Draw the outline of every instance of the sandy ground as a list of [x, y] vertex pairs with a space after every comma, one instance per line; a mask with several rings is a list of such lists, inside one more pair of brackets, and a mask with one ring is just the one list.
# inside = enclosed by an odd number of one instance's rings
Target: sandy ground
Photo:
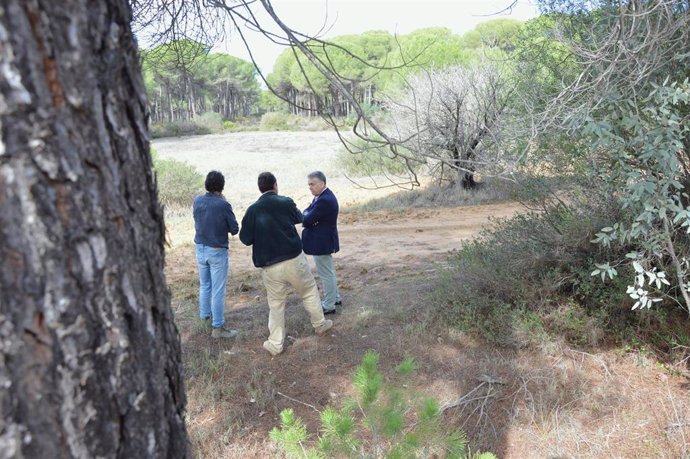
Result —
[[[291, 197], [299, 204], [306, 206], [311, 199], [307, 185], [306, 175], [311, 171], [320, 170], [327, 176], [329, 186], [338, 193], [340, 204], [345, 206], [382, 196], [399, 189], [391, 188], [368, 190], [357, 186], [338, 170], [336, 155], [341, 146], [336, 133], [328, 131], [314, 132], [246, 132], [154, 140], [153, 146], [161, 157], [189, 162], [203, 175], [213, 169], [220, 170], [226, 177], [225, 197], [239, 210], [243, 210], [257, 198], [258, 192], [256, 181], [258, 174], [264, 171], [271, 171], [277, 176], [280, 193]], [[369, 187], [373, 184], [369, 179], [357, 178], [359, 184]]]

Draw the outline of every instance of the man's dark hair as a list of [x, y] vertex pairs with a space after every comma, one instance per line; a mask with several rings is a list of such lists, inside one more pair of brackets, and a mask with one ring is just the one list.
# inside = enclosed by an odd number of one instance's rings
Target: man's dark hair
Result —
[[209, 192], [222, 192], [224, 188], [225, 180], [223, 175], [221, 172], [213, 170], [209, 172], [205, 180], [205, 189]]
[[261, 172], [258, 177], [258, 184], [259, 190], [263, 193], [272, 190], [276, 182], [276, 177], [270, 172]]

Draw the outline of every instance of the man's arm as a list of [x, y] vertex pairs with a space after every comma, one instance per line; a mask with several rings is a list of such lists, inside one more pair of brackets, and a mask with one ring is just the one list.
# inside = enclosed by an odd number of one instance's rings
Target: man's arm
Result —
[[229, 230], [229, 233], [234, 236], [235, 235], [239, 232], [239, 226], [231, 206], [228, 202], [227, 218], [227, 222]]
[[315, 203], [314, 203], [305, 211], [303, 223], [303, 227], [311, 227], [315, 226], [326, 216], [332, 211], [332, 206], [330, 202], [325, 199], [317, 199]]
[[246, 212], [242, 220], [241, 226], [241, 230], [239, 232], [239, 236], [240, 240], [244, 245], [251, 246], [254, 241], [254, 217], [253, 212], [251, 206]]
[[295, 203], [291, 198], [287, 198], [289, 201], [291, 205], [291, 215], [292, 223], [295, 224], [302, 223], [304, 219], [304, 217], [302, 213], [297, 207]]

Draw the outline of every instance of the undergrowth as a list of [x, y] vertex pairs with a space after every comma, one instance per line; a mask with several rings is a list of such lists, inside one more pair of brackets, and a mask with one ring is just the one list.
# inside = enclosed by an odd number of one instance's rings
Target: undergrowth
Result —
[[623, 257], [630, 247], [605, 248], [592, 242], [598, 230], [614, 221], [625, 221], [630, 218], [614, 198], [590, 190], [569, 192], [566, 197], [542, 200], [539, 208], [534, 207], [509, 219], [495, 219], [493, 224], [450, 256], [450, 268], [441, 278], [434, 295], [437, 319], [463, 331], [473, 333], [492, 343], [510, 347], [526, 347], [554, 338], [563, 339], [572, 345], [586, 347], [633, 344], [643, 342], [658, 350], [662, 358], [669, 357], [679, 349], [690, 350], [683, 343], [688, 341], [687, 319], [671, 308], [643, 312], [631, 311], [632, 302], [626, 293], [628, 272], [602, 282], [600, 277], [591, 275], [596, 259]]

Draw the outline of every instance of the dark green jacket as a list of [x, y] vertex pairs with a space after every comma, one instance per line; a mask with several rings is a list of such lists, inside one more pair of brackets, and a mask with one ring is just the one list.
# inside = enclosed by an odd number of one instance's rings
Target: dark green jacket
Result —
[[273, 190], [265, 193], [253, 204], [247, 210], [242, 220], [239, 236], [242, 243], [252, 247], [252, 257], [255, 267], [266, 267], [298, 256], [302, 251], [302, 243], [294, 225], [303, 222], [303, 215], [297, 208], [293, 200], [288, 197], [277, 195]]

